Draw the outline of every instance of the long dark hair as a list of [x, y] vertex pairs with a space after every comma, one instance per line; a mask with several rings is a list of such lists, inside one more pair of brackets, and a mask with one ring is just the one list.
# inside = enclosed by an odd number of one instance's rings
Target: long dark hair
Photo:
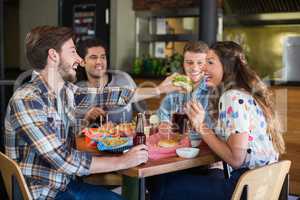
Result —
[[284, 141], [282, 135], [282, 130], [276, 113], [274, 107], [273, 96], [272, 92], [268, 89], [267, 85], [262, 81], [255, 71], [251, 69], [246, 60], [245, 55], [241, 46], [234, 42], [230, 41], [224, 41], [222, 42], [217, 42], [212, 45], [210, 49], [217, 55], [223, 67], [223, 76], [222, 81], [223, 85], [219, 86], [218, 91], [222, 91], [218, 94], [220, 94], [231, 89], [242, 89], [250, 93], [260, 105], [264, 113], [266, 120], [268, 124], [268, 128], [267, 133], [271, 136], [273, 145], [277, 152], [284, 153], [285, 149]]

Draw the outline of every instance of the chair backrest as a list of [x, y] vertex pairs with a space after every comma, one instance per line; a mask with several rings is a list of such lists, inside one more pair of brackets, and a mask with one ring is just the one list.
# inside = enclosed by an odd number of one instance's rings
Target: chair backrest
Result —
[[[18, 187], [21, 193], [24, 200], [31, 200], [32, 198], [29, 190], [27, 186], [26, 182], [20, 169], [16, 162], [11, 159], [4, 154], [0, 152], [0, 170], [3, 180], [7, 194], [10, 200], [13, 200], [15, 195], [21, 195], [19, 194], [14, 194], [15, 190], [14, 187]], [[15, 181], [18, 185], [16, 186], [14, 184]]]
[[290, 169], [291, 161], [287, 160], [283, 160], [272, 164], [257, 168], [248, 171], [243, 174], [240, 178], [236, 186], [233, 194], [230, 200], [240, 200], [243, 190], [246, 185], [247, 188], [247, 200], [261, 200], [270, 199], [274, 200], [278, 199], [282, 187], [285, 179]]

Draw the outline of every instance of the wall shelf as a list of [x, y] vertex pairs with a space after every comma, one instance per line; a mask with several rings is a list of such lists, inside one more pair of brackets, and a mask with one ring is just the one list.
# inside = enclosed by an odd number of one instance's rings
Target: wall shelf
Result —
[[[199, 36], [198, 37], [199, 8], [183, 8], [181, 9], [166, 9], [143, 11], [135, 11], [136, 21], [136, 57], [140, 57], [142, 55], [148, 55], [151, 57], [164, 57], [165, 52], [163, 47], [172, 42], [173, 44], [169, 50], [169, 57], [171, 52], [175, 52], [177, 47], [174, 43], [198, 40]], [[193, 22], [190, 24], [191, 28], [187, 30], [183, 25], [183, 20], [187, 18]], [[158, 52], [161, 52], [160, 56]]]
[[[139, 57], [143, 55], [148, 55], [154, 57], [160, 54], [158, 53], [164, 51], [162, 47], [170, 44], [171, 41], [172, 46], [168, 48], [166, 55], [170, 56], [171, 53], [177, 52], [181, 53], [185, 42], [190, 41], [197, 41], [199, 38], [199, 7], [192, 7], [190, 8], [179, 8], [167, 9], [135, 11], [136, 23], [136, 57]], [[219, 7], [218, 12], [218, 21], [219, 27], [217, 35], [218, 39], [222, 38], [222, 32], [223, 34], [222, 25], [223, 11]], [[163, 19], [167, 24], [164, 31]], [[162, 52], [161, 56], [164, 54]]]

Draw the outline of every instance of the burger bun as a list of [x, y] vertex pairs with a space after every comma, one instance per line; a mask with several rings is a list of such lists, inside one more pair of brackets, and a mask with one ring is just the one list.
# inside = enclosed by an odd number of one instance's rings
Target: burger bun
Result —
[[168, 148], [173, 147], [177, 145], [178, 145], [178, 141], [174, 139], [162, 139], [158, 142], [158, 146], [161, 147]]

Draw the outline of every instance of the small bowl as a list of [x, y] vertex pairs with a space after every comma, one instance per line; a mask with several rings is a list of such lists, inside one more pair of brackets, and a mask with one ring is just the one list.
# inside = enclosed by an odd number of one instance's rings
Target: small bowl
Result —
[[192, 147], [198, 147], [200, 144], [202, 140], [200, 139], [196, 139], [198, 140], [191, 140], [190, 142]]
[[198, 148], [188, 147], [182, 147], [184, 148], [180, 148], [176, 149], [176, 152], [179, 157], [186, 158], [192, 158], [196, 157], [199, 153], [199, 149]]

